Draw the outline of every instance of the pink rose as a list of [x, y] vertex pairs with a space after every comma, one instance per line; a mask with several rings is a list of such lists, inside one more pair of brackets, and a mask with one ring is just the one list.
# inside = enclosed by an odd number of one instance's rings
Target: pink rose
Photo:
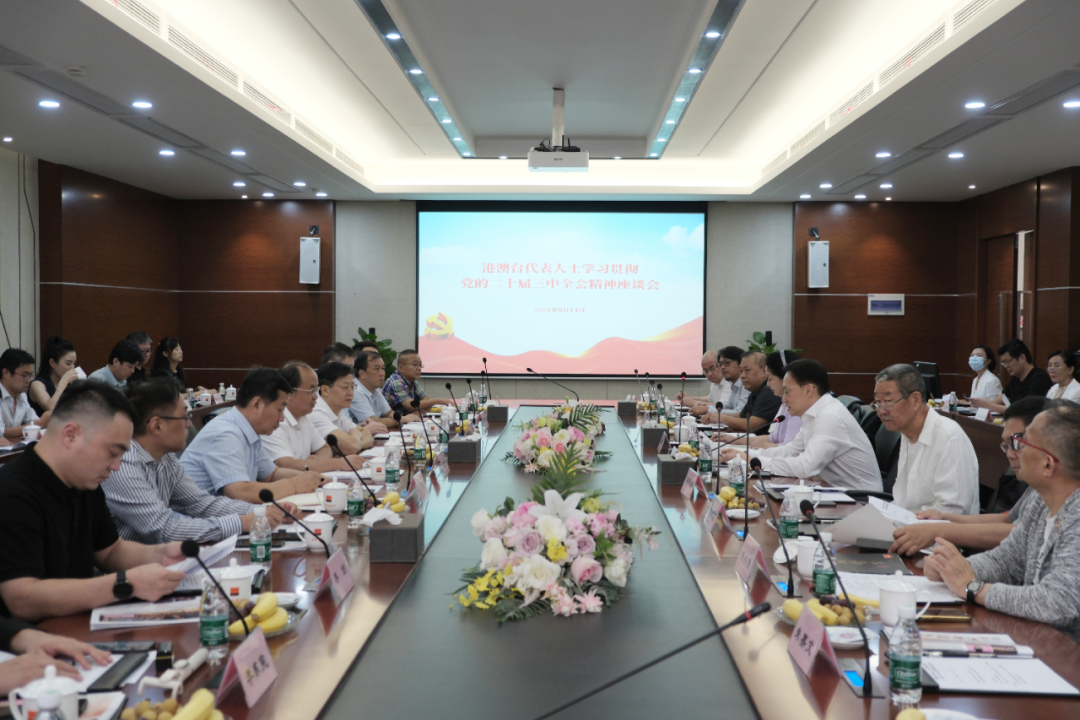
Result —
[[591, 557], [581, 556], [573, 561], [571, 565], [571, 576], [575, 583], [581, 586], [588, 582], [598, 582], [603, 576], [603, 569], [599, 562]]
[[596, 548], [595, 541], [591, 535], [587, 534], [582, 534], [571, 537], [568, 542], [568, 546], [572, 545], [578, 555], [586, 556], [590, 556], [595, 552]]
[[610, 523], [614, 524], [618, 518], [619, 514], [618, 510], [612, 509], [607, 510], [607, 516]]
[[587, 531], [579, 518], [572, 517], [564, 521], [567, 530], [570, 535], [578, 535]]
[[553, 438], [552, 437], [551, 429], [545, 427], [540, 429], [536, 434], [535, 441], [538, 446], [547, 448], [551, 447]]
[[560, 453], [561, 454], [566, 452], [567, 445], [564, 443], [559, 442], [554, 445], [554, 449], [556, 453]]
[[608, 523], [606, 515], [603, 513], [597, 513], [589, 516], [589, 523], [590, 531], [594, 537], [598, 537], [606, 531], [609, 536], [610, 534], [610, 527]]
[[506, 518], [500, 516], [496, 516], [488, 521], [483, 528], [481, 536], [481, 540], [486, 542], [489, 539], [496, 538], [500, 538], [507, 529], [508, 524]]
[[526, 557], [533, 555], [541, 551], [544, 545], [542, 537], [539, 532], [529, 531], [522, 534], [518, 537], [515, 549], [522, 555]]
[[569, 431], [573, 441], [581, 441], [585, 439], [584, 433], [579, 429], [575, 427], [571, 427]]
[[529, 502], [518, 505], [510, 516], [510, 523], [515, 527], [524, 527], [533, 526], [537, 518], [529, 513], [529, 509], [538, 503], [533, 502]]

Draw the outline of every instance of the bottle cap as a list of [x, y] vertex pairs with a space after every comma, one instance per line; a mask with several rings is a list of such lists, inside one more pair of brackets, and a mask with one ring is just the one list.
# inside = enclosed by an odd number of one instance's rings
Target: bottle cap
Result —
[[821, 532], [820, 535], [824, 544], [828, 546], [831, 545], [832, 535], [830, 532]]
[[255, 505], [254, 510], [254, 515], [257, 517], [265, 517], [266, 513], [266, 505]]

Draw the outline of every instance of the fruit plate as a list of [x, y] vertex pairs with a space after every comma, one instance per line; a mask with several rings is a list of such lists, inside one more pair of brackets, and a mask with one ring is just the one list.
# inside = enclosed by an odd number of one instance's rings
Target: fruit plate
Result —
[[752, 509], [745, 511], [742, 509], [729, 509], [727, 512], [728, 517], [732, 519], [738, 519], [740, 520], [744, 519], [744, 512], [748, 512], [748, 519], [754, 519], [761, 515], [761, 511]]
[[[295, 629], [306, 610], [299, 610], [287, 609], [288, 619], [286, 623], [283, 627], [273, 631], [264, 631], [265, 637], [269, 639], [283, 635]], [[243, 641], [246, 637], [242, 631], [239, 635], [231, 634], [229, 636], [230, 641]]]
[[[853, 649], [862, 647], [863, 643], [862, 638], [857, 627], [853, 625], [851, 626], [832, 626], [826, 627], [826, 631], [829, 635], [830, 641], [833, 646], [838, 649]], [[784, 614], [781, 607], [776, 609], [774, 612], [781, 622], [792, 626], [796, 625], [796, 621], [792, 620]], [[810, 612], [806, 610], [804, 605], [804, 612]]]
[[920, 710], [925, 716], [926, 720], [980, 720], [975, 716], [954, 710], [938, 708], [920, 708]]

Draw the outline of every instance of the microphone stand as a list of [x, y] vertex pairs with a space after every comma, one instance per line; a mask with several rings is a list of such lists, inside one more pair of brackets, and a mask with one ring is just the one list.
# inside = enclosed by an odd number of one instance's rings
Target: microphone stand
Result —
[[749, 509], [749, 490], [751, 481], [750, 474], [750, 422], [751, 416], [746, 417], [746, 464], [744, 482], [744, 496], [745, 500], [744, 515], [744, 528], [742, 540], [745, 540], [748, 535]]
[[[810, 501], [804, 499], [800, 505], [800, 509], [806, 517], [810, 520], [813, 531], [834, 574], [835, 579], [846, 599], [851, 600], [847, 592], [837, 571], [828, 548], [824, 544], [819, 531], [813, 505]], [[865, 629], [857, 614], [853, 610], [852, 615], [859, 630], [863, 641], [863, 647], [865, 658], [865, 664], [862, 691], [852, 686], [858, 696], [875, 698], [871, 672], [870, 650]], [[847, 677], [845, 673], [841, 673], [842, 676]], [[885, 695], [877, 695], [882, 698]]]
[[685, 371], [681, 373], [682, 380], [680, 394], [680, 405], [677, 411], [677, 418], [680, 424], [683, 416], [683, 406], [685, 406], [685, 389], [686, 373]]
[[200, 557], [199, 548], [199, 544], [193, 540], [186, 540], [181, 543], [181, 551], [186, 557], [194, 559], [203, 570], [214, 585], [221, 593], [224, 600], [240, 620], [245, 632], [245, 638], [251, 634], [243, 617], [230, 600], [228, 594], [213, 575], [210, 570]]
[[455, 398], [452, 391], [451, 382], [446, 382], [445, 387], [448, 391], [450, 393], [453, 404], [454, 404], [455, 412], [458, 413], [458, 417], [459, 427], [460, 427], [461, 422], [460, 412]]
[[639, 391], [639, 396], [641, 400], [645, 400], [643, 392], [641, 386], [641, 380], [637, 369], [634, 369], [634, 373], [637, 384]]
[[[432, 463], [434, 462], [434, 446], [431, 442], [430, 437], [427, 431], [425, 422], [421, 413], [421, 424], [425, 440], [428, 446], [429, 453], [430, 451]], [[419, 401], [413, 399], [413, 408], [419, 412]], [[425, 469], [430, 469], [431, 466], [425, 460]]]
[[[758, 478], [762, 494], [764, 499], [763, 502], [767, 505], [779, 538], [784, 557], [786, 562], [788, 571], [787, 590], [785, 597], [790, 598], [801, 597], [795, 591], [791, 558], [787, 550], [785, 540], [780, 533], [780, 526], [765, 486], [764, 480], [759, 471]], [[754, 458], [752, 462], [756, 463], [755, 471], [761, 468], [761, 462], [759, 458]]]
[[273, 491], [266, 489], [262, 489], [259, 493], [259, 499], [264, 502], [269, 502], [283, 512], [283, 514], [290, 518], [306, 531], [318, 540], [323, 546], [329, 560], [331, 553], [327, 544], [320, 535], [316, 534], [298, 518], [290, 513], [274, 499]]
[[767, 612], [771, 609], [770, 603], [764, 602], [743, 613], [729, 623], [724, 625], [674, 649], [635, 669], [630, 671], [535, 718], [535, 720], [543, 720], [559, 713], [631, 677], [713, 637], [718, 635], [728, 628], [744, 623]]
[[493, 397], [493, 393], [491, 392], [490, 381], [490, 375], [487, 370], [486, 357], [482, 358], [484, 369], [481, 374], [483, 382], [487, 384], [488, 396], [489, 401]]
[[353, 471], [359, 481], [369, 494], [373, 501], [377, 504], [378, 502], [375, 494], [366, 483], [344, 453], [343, 453], [338, 445], [338, 438], [332, 434], [326, 437], [327, 444], [331, 447], [332, 453], [337, 455], [344, 459], [349, 468]]
[[399, 431], [402, 441], [402, 453], [407, 462], [408, 472], [408, 479], [404, 484], [399, 477], [399, 487], [406, 488], [406, 495], [408, 486], [413, 474], [412, 467], [412, 459], [410, 449], [406, 447], [406, 443], [402, 425], [400, 412], [394, 412], [394, 418], [398, 425]]
[[538, 376], [566, 390], [574, 395], [577, 402], [580, 402], [580, 398], [577, 392], [566, 386], [551, 379], [544, 375], [537, 373], [530, 368], [526, 368], [527, 372]]

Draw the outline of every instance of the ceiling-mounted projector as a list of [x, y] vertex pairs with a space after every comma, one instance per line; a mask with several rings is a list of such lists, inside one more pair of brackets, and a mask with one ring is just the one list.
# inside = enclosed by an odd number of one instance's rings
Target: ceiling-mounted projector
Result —
[[528, 152], [528, 167], [530, 172], [587, 172], [589, 164], [589, 153], [569, 144], [569, 140], [564, 138], [565, 93], [562, 88], [554, 88], [553, 130], [551, 140], [544, 140]]

